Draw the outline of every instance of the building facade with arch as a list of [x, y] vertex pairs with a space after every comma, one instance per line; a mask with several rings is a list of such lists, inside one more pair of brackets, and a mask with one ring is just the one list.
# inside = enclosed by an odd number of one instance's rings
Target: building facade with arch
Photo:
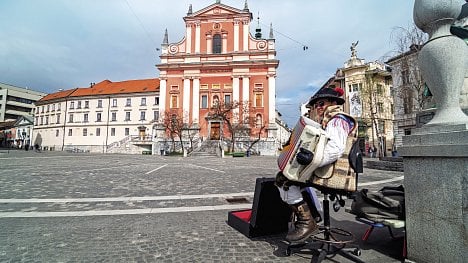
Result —
[[168, 34], [167, 29], [161, 48], [160, 63], [156, 65], [159, 71], [161, 101], [160, 106], [161, 116], [170, 116], [164, 112], [183, 117], [184, 123], [197, 130], [201, 139], [216, 140], [228, 137], [225, 125], [220, 119], [210, 118], [210, 108], [217, 103], [240, 103], [239, 107], [232, 109], [233, 122], [240, 122], [248, 116], [255, 118], [257, 123], [263, 123], [268, 126], [261, 137], [275, 140], [277, 128], [275, 106], [276, 80], [276, 72], [279, 62], [276, 58], [275, 42], [271, 27], [268, 38], [263, 38], [259, 29], [254, 36], [249, 32], [253, 14], [249, 11], [246, 1], [242, 10], [217, 2], [193, 13], [191, 4], [186, 16], [182, 18], [185, 23], [185, 34], [180, 41], [171, 43], [168, 40]]

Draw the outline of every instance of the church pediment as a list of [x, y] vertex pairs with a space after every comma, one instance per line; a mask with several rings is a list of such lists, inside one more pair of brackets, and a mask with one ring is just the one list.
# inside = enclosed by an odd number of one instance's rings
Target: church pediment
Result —
[[186, 18], [201, 18], [205, 17], [222, 16], [229, 16], [245, 14], [249, 14], [249, 11], [245, 11], [235, 8], [219, 3], [215, 3], [198, 11], [193, 13], [193, 14], [187, 16]]

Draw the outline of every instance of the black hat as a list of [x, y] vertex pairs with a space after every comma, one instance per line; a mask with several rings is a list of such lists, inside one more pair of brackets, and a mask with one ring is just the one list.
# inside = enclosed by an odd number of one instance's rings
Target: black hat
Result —
[[344, 91], [339, 87], [335, 88], [326, 88], [320, 89], [317, 93], [312, 96], [308, 104], [307, 103], [307, 107], [311, 107], [315, 104], [317, 100], [325, 98], [330, 100], [331, 101], [335, 101], [340, 105], [344, 104], [345, 101], [343, 97]]

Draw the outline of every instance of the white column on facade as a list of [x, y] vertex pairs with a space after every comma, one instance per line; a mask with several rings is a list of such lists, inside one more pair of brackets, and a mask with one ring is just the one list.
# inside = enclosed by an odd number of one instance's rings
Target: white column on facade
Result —
[[227, 53], [227, 34], [223, 34], [222, 37], [222, 52], [223, 54]]
[[195, 53], [200, 53], [200, 42], [201, 38], [200, 29], [200, 23], [199, 21], [194, 25], [196, 25], [195, 38]]
[[276, 108], [275, 101], [275, 93], [276, 95], [275, 88], [275, 77], [274, 75], [270, 75], [269, 77], [268, 75], [268, 91], [269, 89], [268, 95], [268, 99], [269, 103], [268, 107], [269, 107], [268, 111], [269, 117], [269, 122], [270, 124], [274, 124], [275, 122], [275, 115], [276, 117], [275, 108]]
[[243, 77], [243, 85], [242, 100], [243, 102], [248, 101], [249, 101], [250, 90], [249, 83], [249, 78], [247, 77]]
[[192, 32], [191, 23], [187, 23], [186, 26], [186, 53], [192, 53], [191, 50], [192, 36]]
[[192, 118], [193, 124], [198, 124], [199, 122], [199, 96], [200, 98], [199, 92], [200, 84], [200, 80], [199, 78], [195, 78], [193, 81], [193, 94], [192, 99], [193, 97], [192, 114]]
[[234, 23], [234, 52], [240, 51], [239, 50], [239, 21], [235, 20]]
[[206, 53], [209, 54], [213, 53], [212, 52], [212, 36], [210, 35], [205, 36], [207, 37], [206, 42], [207, 40], [207, 48], [206, 46], [207, 50]]
[[249, 47], [248, 49], [249, 32], [249, 23], [248, 21], [244, 21], [243, 24], [243, 51], [248, 51]]
[[188, 123], [188, 116], [190, 104], [190, 82], [191, 82], [189, 78], [185, 78], [183, 82], [183, 106], [182, 104], [183, 113], [182, 113], [184, 117], [183, 118], [184, 123]]
[[166, 109], [166, 100], [167, 96], [166, 91], [167, 80], [165, 79], [161, 79], [160, 82], [160, 89], [159, 108], [160, 116], [164, 117], [164, 113]]
[[[239, 82], [239, 78], [237, 77], [233, 77], [233, 82], [232, 86], [233, 90], [233, 95], [232, 101], [235, 102], [240, 102], [239, 97], [239, 89], [240, 91]], [[235, 116], [239, 114], [239, 108], [235, 108], [233, 112]]]

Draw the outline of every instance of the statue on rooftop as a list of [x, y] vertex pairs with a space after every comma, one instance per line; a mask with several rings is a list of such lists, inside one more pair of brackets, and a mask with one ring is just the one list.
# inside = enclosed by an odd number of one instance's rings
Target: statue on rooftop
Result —
[[358, 45], [359, 41], [356, 42], [351, 44], [351, 47], [350, 47], [352, 54], [351, 56], [354, 57], [356, 57], [356, 46]]

